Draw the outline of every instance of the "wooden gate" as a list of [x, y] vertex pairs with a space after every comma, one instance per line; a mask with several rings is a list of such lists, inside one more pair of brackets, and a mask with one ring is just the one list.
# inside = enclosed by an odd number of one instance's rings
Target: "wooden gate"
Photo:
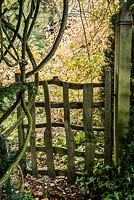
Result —
[[[63, 175], [68, 177], [68, 182], [73, 183], [75, 180], [77, 174], [77, 170], [75, 164], [75, 157], [84, 157], [84, 168], [88, 173], [92, 174], [94, 165], [94, 158], [100, 158], [104, 159], [104, 164], [111, 164], [112, 160], [112, 121], [111, 117], [112, 113], [111, 108], [111, 72], [108, 68], [105, 72], [105, 83], [94, 83], [80, 84], [65, 82], [58, 79], [58, 77], [54, 77], [52, 80], [40, 81], [39, 84], [43, 89], [44, 93], [44, 102], [35, 102], [31, 110], [31, 112], [33, 119], [33, 124], [34, 124], [29, 147], [27, 148], [27, 152], [31, 152], [31, 169], [26, 166], [27, 173], [32, 173], [32, 175], [36, 177], [39, 174], [48, 175], [51, 177], [59, 176]], [[55, 146], [53, 144], [53, 134], [52, 127], [61, 127], [65, 128], [66, 138], [66, 148]], [[53, 85], [56, 85], [62, 88], [63, 92], [63, 102], [51, 102], [51, 95], [48, 87]], [[85, 151], [80, 151], [76, 150], [76, 144], [74, 134], [74, 129], [76, 132], [81, 130], [85, 133], [84, 137]], [[72, 124], [70, 118], [71, 114], [69, 113], [74, 109], [78, 109], [82, 110], [83, 116], [83, 125]], [[67, 155], [67, 169], [57, 169], [55, 166], [54, 154]], [[103, 110], [104, 122], [102, 127], [94, 127], [94, 116], [93, 112], [95, 108]], [[94, 132], [99, 132], [104, 135], [104, 151], [100, 153], [96, 151], [96, 139]], [[58, 109], [63, 108], [64, 113], [63, 122], [56, 121], [52, 121], [51, 112], [52, 108]], [[69, 90], [81, 90], [83, 94], [83, 101], [79, 102], [70, 101], [69, 94]], [[37, 107], [41, 107], [45, 109], [46, 117], [43, 123], [36, 123], [36, 111]], [[18, 128], [19, 144], [21, 147], [25, 139], [25, 129], [27, 128], [27, 124], [23, 122]], [[47, 164], [42, 169], [38, 169], [37, 152], [44, 152], [46, 155]], [[36, 141], [37, 136], [36, 131], [39, 128], [44, 128], [44, 146], [37, 146]], [[96, 102], [94, 96], [94, 90], [97, 88], [102, 89], [104, 93], [103, 101]], [[21, 111], [21, 107], [19, 107], [17, 112], [19, 117]], [[29, 90], [28, 98], [30, 99], [31, 93]]]

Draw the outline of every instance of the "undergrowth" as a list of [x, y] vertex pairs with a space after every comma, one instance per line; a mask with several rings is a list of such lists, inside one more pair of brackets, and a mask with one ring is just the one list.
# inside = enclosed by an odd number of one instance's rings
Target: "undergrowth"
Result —
[[134, 198], [134, 186], [133, 188], [134, 182], [134, 166], [133, 162], [134, 154], [134, 143], [132, 143], [127, 146], [127, 150], [122, 154], [120, 166], [117, 167], [119, 168], [116, 168], [112, 166], [105, 166], [100, 163], [97, 166], [94, 170], [94, 174], [90, 177], [86, 172], [80, 180], [79, 178], [79, 183], [82, 187], [86, 188], [89, 192], [90, 196], [91, 199], [104, 200], [114, 200], [112, 199], [119, 200], [133, 200]]

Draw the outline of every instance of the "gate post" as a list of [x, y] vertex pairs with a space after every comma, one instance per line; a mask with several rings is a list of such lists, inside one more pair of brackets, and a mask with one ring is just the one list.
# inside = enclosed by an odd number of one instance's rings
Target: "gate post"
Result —
[[114, 101], [114, 161], [116, 166], [118, 166], [120, 162], [120, 156], [122, 151], [124, 150], [127, 143], [127, 139], [129, 132], [130, 109], [130, 82], [131, 62], [132, 40], [132, 17], [130, 14], [126, 9], [126, 1], [122, 0], [121, 1], [121, 7], [120, 12], [119, 19], [116, 25], [115, 44], [115, 65], [114, 92], [115, 96]]

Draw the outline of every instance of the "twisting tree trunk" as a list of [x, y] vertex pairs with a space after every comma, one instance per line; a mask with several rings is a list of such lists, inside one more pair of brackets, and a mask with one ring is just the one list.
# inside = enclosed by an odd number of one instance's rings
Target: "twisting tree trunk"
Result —
[[[34, 57], [28, 44], [28, 40], [30, 36], [31, 32], [36, 20], [38, 14], [41, 1], [39, 0], [29, 0], [30, 6], [28, 13], [24, 14], [24, 7], [25, 1], [21, 0], [17, 1], [19, 5], [19, 9], [18, 20], [15, 27], [5, 19], [7, 18], [2, 16], [4, 16], [4, 11], [2, 11], [2, 6], [4, 5], [2, 0], [0, 0], [0, 39], [1, 47], [0, 51], [1, 55], [1, 61], [3, 60], [8, 67], [14, 67], [19, 65], [20, 69], [20, 81], [22, 85], [27, 83], [27, 78], [33, 75], [35, 76], [35, 87], [38, 88], [38, 73], [51, 58], [54, 54], [62, 38], [65, 28], [67, 20], [68, 6], [68, 0], [63, 0], [63, 14], [60, 29], [57, 37], [50, 51], [47, 56], [43, 59], [39, 65], [37, 65]], [[28, 128], [26, 136], [25, 142], [19, 151], [14, 160], [1, 174], [0, 179], [0, 188], [2, 188], [5, 183], [9, 178], [15, 168], [23, 156], [27, 147], [31, 135], [32, 129], [32, 117], [30, 113], [31, 108], [36, 96], [37, 90], [31, 95], [30, 104], [27, 105], [25, 99], [25, 88], [19, 88], [20, 92], [18, 98], [14, 104], [12, 105], [10, 109], [6, 111], [0, 119], [0, 124], [2, 124], [8, 116], [10, 116], [15, 109], [21, 104], [23, 111], [21, 115], [17, 121], [7, 130], [3, 131], [3, 136], [8, 137], [13, 131], [15, 129], [19, 126], [25, 115], [28, 120]], [[21, 45], [21, 56], [18, 52], [15, 47], [14, 43], [16, 39], [20, 41]], [[29, 72], [26, 71], [27, 60], [27, 55], [33, 67], [33, 69]], [[19, 34], [19, 30], [21, 25], [21, 22], [23, 22], [23, 26], [22, 35]], [[8, 42], [7, 48], [4, 43], [3, 33], [6, 38]], [[8, 54], [12, 57], [13, 63], [8, 59], [7, 54]], [[5, 153], [2, 154], [7, 157], [6, 147], [5, 145]], [[10, 38], [8, 31], [12, 32], [12, 37]], [[13, 55], [10, 51], [11, 47], [14, 53]], [[0, 162], [0, 167], [4, 166]], [[6, 159], [8, 160], [8, 156]]]

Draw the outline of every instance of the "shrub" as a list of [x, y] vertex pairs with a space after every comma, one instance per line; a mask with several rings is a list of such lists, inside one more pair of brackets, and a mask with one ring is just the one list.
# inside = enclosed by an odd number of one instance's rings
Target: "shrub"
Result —
[[80, 179], [80, 183], [82, 187], [86, 187], [87, 190], [89, 190], [90, 198], [92, 199], [96, 199], [111, 200], [115, 199], [118, 200], [124, 199], [126, 200], [130, 200], [134, 199], [134, 186], [133, 188], [134, 182], [134, 166], [133, 162], [134, 154], [134, 144], [132, 143], [128, 145], [127, 149], [122, 155], [120, 166], [117, 168], [110, 166], [106, 166], [99, 164], [94, 171], [94, 172], [93, 176], [89, 177], [88, 174], [84, 173], [86, 174]]

